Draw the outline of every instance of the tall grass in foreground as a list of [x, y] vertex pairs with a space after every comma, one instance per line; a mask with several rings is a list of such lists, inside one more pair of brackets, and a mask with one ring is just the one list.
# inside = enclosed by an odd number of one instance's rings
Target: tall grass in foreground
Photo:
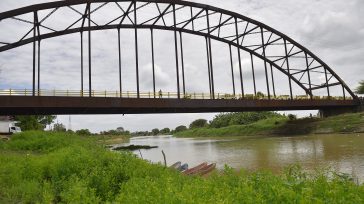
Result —
[[119, 153], [111, 152], [96, 144], [94, 139], [70, 134], [41, 132], [25, 132], [13, 137], [11, 141], [5, 142], [0, 142], [0, 203], [102, 203], [106, 202], [127, 203], [364, 203], [364, 186], [355, 184], [348, 178], [332, 174], [328, 176], [327, 172], [318, 172], [309, 176], [297, 167], [291, 167], [280, 175], [274, 175], [269, 172], [248, 172], [242, 171], [238, 173], [232, 169], [227, 167], [223, 172], [215, 174], [208, 178], [192, 177], [186, 177], [172, 170], [167, 169], [160, 165], [152, 165], [128, 153]]

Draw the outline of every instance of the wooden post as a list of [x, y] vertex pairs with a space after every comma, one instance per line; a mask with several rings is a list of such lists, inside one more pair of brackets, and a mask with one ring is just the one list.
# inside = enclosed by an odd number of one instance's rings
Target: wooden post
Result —
[[162, 149], [162, 152], [164, 160], [164, 166], [167, 167], [166, 158], [164, 151]]

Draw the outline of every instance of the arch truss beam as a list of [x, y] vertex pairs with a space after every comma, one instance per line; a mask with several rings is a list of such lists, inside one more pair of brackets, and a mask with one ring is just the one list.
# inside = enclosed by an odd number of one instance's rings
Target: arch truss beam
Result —
[[[29, 30], [21, 34], [17, 33], [18, 39], [14, 39], [11, 30], [7, 31], [9, 39], [0, 39], [0, 53], [28, 44], [33, 43], [33, 71], [32, 80], [33, 96], [36, 96], [36, 89], [40, 90], [40, 60], [41, 42], [47, 39], [74, 33], [81, 33], [81, 88], [83, 94], [83, 62], [84, 32], [88, 34], [88, 59], [89, 81], [88, 87], [90, 98], [92, 89], [91, 38], [92, 31], [114, 29], [118, 31], [119, 47], [119, 57], [121, 52], [120, 41], [120, 29], [134, 29], [135, 33], [136, 78], [138, 97], [139, 95], [138, 38], [138, 30], [147, 29], [151, 31], [151, 42], [153, 48], [153, 30], [165, 30], [174, 32], [174, 36], [176, 75], [178, 98], [186, 92], [184, 71], [183, 46], [183, 33], [205, 37], [206, 46], [210, 93], [213, 99], [215, 96], [213, 47], [211, 40], [219, 41], [228, 45], [230, 52], [232, 82], [234, 95], [239, 91], [244, 99], [247, 78], [253, 77], [254, 85], [254, 94], [257, 95], [255, 74], [257, 69], [255, 61], [259, 58], [263, 63], [265, 87], [269, 98], [276, 96], [275, 71], [287, 76], [287, 83], [290, 98], [293, 99], [294, 84], [312, 99], [316, 90], [330, 97], [330, 87], [341, 87], [344, 99], [348, 93], [351, 97], [356, 98], [355, 94], [331, 68], [319, 58], [303, 46], [284, 34], [262, 23], [233, 12], [207, 5], [177, 0], [112, 0], [75, 0], [71, 1], [59, 1], [34, 5], [0, 13], [0, 27], [2, 22], [14, 21], [29, 26]], [[51, 25], [55, 15], [63, 10], [75, 13], [77, 19], [63, 19], [68, 24], [61, 28]], [[243, 70], [248, 68], [242, 65], [242, 56], [241, 51], [248, 52], [253, 76], [246, 76]], [[115, 16], [110, 17], [106, 22], [97, 18], [110, 7], [116, 8]], [[232, 53], [235, 49], [238, 57], [239, 81], [234, 80], [234, 66]], [[122, 93], [121, 61], [119, 58], [119, 88]], [[154, 47], [152, 50], [154, 94], [155, 94], [154, 58]], [[180, 72], [182, 72], [182, 76], [180, 80]], [[235, 85], [239, 86], [236, 90]]]

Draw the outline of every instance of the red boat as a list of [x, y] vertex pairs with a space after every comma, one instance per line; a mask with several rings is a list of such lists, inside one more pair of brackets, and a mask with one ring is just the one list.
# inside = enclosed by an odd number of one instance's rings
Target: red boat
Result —
[[193, 174], [203, 168], [207, 166], [207, 163], [205, 162], [203, 163], [202, 163], [192, 168], [186, 170], [181, 173], [185, 175], [189, 175]]
[[206, 175], [211, 172], [216, 168], [216, 164], [215, 163], [211, 163], [213, 164], [207, 165], [205, 166], [194, 173], [193, 175], [199, 175], [201, 176]]

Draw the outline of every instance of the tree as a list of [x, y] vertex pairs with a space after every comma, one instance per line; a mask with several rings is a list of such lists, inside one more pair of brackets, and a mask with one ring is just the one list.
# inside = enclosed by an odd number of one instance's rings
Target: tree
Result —
[[60, 132], [66, 132], [66, 128], [65, 125], [64, 125], [61, 123], [55, 123], [53, 126], [53, 131]]
[[293, 114], [288, 114], [289, 121], [290, 119], [292, 121], [297, 119], [297, 116]]
[[152, 133], [154, 136], [159, 134], [160, 133], [159, 129], [155, 128], [156, 129], [152, 129]]
[[125, 131], [123, 127], [119, 127], [115, 129], [117, 130], [115, 131], [120, 132], [124, 132]]
[[80, 129], [82, 130], [77, 130], [76, 133], [78, 135], [82, 135], [83, 136], [87, 135], [91, 135], [91, 132], [87, 129]]
[[23, 130], [44, 130], [48, 124], [49, 125], [53, 123], [53, 122], [56, 118], [56, 116], [50, 115], [30, 115], [28, 116], [11, 116], [15, 119], [14, 120], [19, 122], [17, 125]]
[[169, 128], [165, 128], [159, 131], [161, 132], [159, 133], [164, 134], [169, 134], [170, 133], [170, 129]]
[[259, 91], [258, 91], [256, 95], [256, 97], [260, 98], [264, 98], [265, 97], [264, 93], [263, 93]]
[[364, 80], [360, 82], [359, 81], [359, 86], [357, 87], [356, 92], [358, 94], [364, 94]]
[[274, 118], [285, 117], [275, 112], [268, 112], [262, 111], [264, 112], [246, 112], [226, 113], [221, 113], [215, 116], [213, 120], [211, 121], [210, 122], [210, 126], [214, 128], [218, 128], [225, 127], [232, 125], [245, 125], [253, 123], [258, 121], [261, 120], [269, 118]]
[[183, 125], [176, 127], [174, 131], [176, 133], [177, 132], [181, 132], [187, 130], [187, 127]]
[[70, 134], [74, 134], [76, 132], [72, 131], [74, 130], [68, 129], [66, 132]]
[[198, 119], [194, 121], [189, 125], [190, 130], [191, 129], [198, 128], [206, 127], [208, 124], [207, 125], [207, 120], [203, 119]]

